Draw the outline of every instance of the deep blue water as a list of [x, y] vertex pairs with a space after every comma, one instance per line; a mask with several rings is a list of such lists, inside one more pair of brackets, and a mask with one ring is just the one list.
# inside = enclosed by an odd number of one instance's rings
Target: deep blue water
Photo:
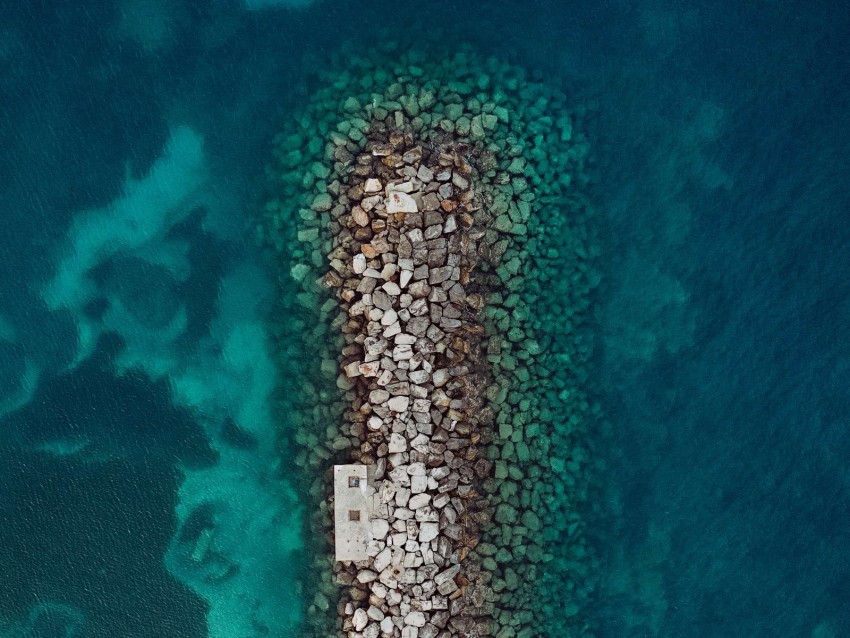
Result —
[[[294, 492], [276, 467], [269, 393], [276, 383], [261, 328], [272, 287], [242, 233], [257, 197], [270, 137], [298, 98], [306, 94], [317, 59], [344, 39], [395, 26], [414, 38], [418, 24], [441, 30], [448, 50], [458, 38], [531, 68], [593, 106], [594, 190], [606, 245], [606, 278], [597, 313], [601, 344], [598, 381], [617, 440], [610, 452], [610, 506], [620, 514], [599, 536], [604, 557], [601, 617], [605, 636], [841, 636], [850, 634], [849, 474], [850, 356], [850, 39], [850, 12], [836, 2], [597, 2], [361, 3], [325, 0], [307, 8], [248, 10], [235, 1], [103, 2], [0, 2], [0, 205], [4, 214], [0, 245], [0, 571], [0, 637], [39, 636], [260, 636], [266, 626], [289, 632], [300, 612], [289, 559], [298, 548], [298, 520]], [[214, 530], [213, 551], [198, 562], [188, 557], [204, 529]], [[233, 613], [247, 599], [251, 614]]]

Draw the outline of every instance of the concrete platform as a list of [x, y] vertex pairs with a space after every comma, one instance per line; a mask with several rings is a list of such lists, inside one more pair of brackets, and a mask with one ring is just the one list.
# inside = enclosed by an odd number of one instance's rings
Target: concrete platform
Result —
[[368, 469], [366, 465], [334, 465], [334, 510], [335, 560], [340, 561], [361, 561], [367, 559], [367, 547], [371, 537], [372, 496], [376, 491], [368, 485]]

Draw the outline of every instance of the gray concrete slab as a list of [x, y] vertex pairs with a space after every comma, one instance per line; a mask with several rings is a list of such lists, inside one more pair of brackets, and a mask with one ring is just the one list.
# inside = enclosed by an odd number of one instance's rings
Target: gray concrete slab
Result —
[[367, 550], [371, 535], [370, 519], [373, 489], [368, 486], [367, 465], [334, 465], [334, 503], [335, 557], [337, 561], [360, 561], [368, 559]]

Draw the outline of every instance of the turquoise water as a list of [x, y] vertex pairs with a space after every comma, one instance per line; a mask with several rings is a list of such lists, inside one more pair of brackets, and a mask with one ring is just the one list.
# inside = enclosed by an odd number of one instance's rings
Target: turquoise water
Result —
[[249, 234], [273, 134], [311, 88], [310, 74], [343, 39], [377, 39], [379, 28], [415, 40], [418, 29], [438, 30], [448, 50], [459, 39], [536, 71], [537, 78], [563, 86], [591, 111], [595, 191], [607, 244], [598, 314], [598, 380], [616, 439], [609, 452], [608, 506], [619, 514], [597, 532], [604, 565], [598, 618], [605, 636], [843, 636], [850, 631], [847, 482], [850, 361], [850, 246], [848, 16], [841, 4], [819, 3], [451, 3], [257, 2], [128, 1], [0, 3], [0, 201], [4, 215], [0, 280], [0, 636], [287, 636], [297, 624], [302, 604], [296, 586], [303, 488], [278, 454], [274, 408], [280, 386], [268, 338], [275, 274], [263, 265]]

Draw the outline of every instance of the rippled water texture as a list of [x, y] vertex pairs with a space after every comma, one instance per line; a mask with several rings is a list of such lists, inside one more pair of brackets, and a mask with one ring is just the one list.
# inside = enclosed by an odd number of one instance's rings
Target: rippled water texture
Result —
[[593, 312], [595, 339], [592, 385], [612, 429], [599, 486], [602, 516], [592, 533], [600, 558], [598, 598], [592, 612], [599, 635], [616, 637], [843, 636], [850, 626], [847, 473], [850, 364], [850, 246], [848, 12], [838, 3], [681, 3], [437, 2], [105, 0], [98, 3], [0, 1], [0, 201], [4, 216], [0, 250], [0, 638], [208, 636], [226, 638], [293, 635], [309, 603], [299, 583], [310, 576], [304, 559], [318, 544], [301, 533], [319, 484], [293, 462], [304, 449], [288, 410], [301, 397], [313, 363], [290, 340], [294, 298], [256, 242], [256, 217], [264, 202], [273, 139], [313, 91], [326, 55], [353, 41], [367, 47], [388, 32], [413, 47], [424, 32], [450, 52], [461, 42], [528, 69], [535, 80], [561, 87], [585, 116], [591, 149], [591, 192], [603, 241], [602, 277]]

